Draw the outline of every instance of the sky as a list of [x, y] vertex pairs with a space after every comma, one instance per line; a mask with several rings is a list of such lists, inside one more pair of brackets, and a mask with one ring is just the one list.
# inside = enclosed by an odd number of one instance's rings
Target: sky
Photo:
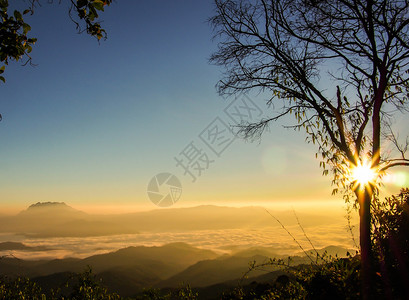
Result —
[[[288, 120], [274, 123], [260, 141], [251, 143], [226, 135], [217, 150], [205, 143], [212, 129], [229, 128], [236, 123], [231, 109], [243, 103], [252, 106], [248, 118], [273, 114], [272, 108], [266, 106], [263, 96], [255, 94], [247, 97], [225, 98], [218, 95], [215, 86], [223, 70], [219, 67], [209, 64], [208, 58], [217, 48], [217, 41], [212, 40], [213, 33], [207, 19], [214, 14], [212, 1], [163, 0], [153, 1], [120, 0], [114, 3], [100, 16], [109, 38], [100, 42], [85, 34], [77, 34], [75, 26], [69, 18], [67, 5], [58, 1], [44, 1], [26, 21], [32, 26], [31, 36], [39, 38], [31, 55], [35, 66], [21, 66], [20, 62], [8, 65], [5, 72], [6, 84], [1, 84], [0, 113], [4, 116], [0, 126], [0, 213], [15, 213], [36, 202], [63, 201], [76, 208], [95, 213], [115, 213], [158, 208], [150, 200], [147, 193], [148, 184], [154, 176], [160, 173], [175, 174], [182, 186], [181, 198], [172, 207], [178, 207], [209, 204], [222, 205], [280, 205], [285, 208], [298, 207], [343, 207], [341, 196], [331, 196], [331, 177], [324, 177], [315, 156], [315, 146], [305, 143], [305, 134], [282, 128]], [[200, 174], [191, 168], [196, 180], [177, 163], [190, 148], [199, 151], [203, 169]], [[396, 178], [401, 178], [398, 185], [390, 185], [390, 191], [396, 192], [400, 186], [408, 184], [407, 176], [398, 174]]]

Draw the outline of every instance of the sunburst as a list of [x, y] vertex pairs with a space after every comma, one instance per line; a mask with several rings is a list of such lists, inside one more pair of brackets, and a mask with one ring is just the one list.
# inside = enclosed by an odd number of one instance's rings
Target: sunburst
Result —
[[365, 162], [360, 162], [355, 166], [351, 169], [351, 176], [352, 182], [354, 182], [361, 187], [368, 186], [366, 185], [370, 184], [374, 183], [377, 177], [377, 171], [373, 168], [371, 167], [371, 163], [364, 161]]

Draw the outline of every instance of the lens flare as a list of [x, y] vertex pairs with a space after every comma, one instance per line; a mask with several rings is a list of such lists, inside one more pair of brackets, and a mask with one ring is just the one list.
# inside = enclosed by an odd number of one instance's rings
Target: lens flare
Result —
[[407, 173], [401, 172], [397, 172], [395, 173], [391, 173], [387, 174], [384, 178], [384, 182], [386, 183], [395, 185], [395, 186], [403, 188], [404, 187], [408, 185], [409, 185], [409, 177]]
[[373, 182], [376, 178], [377, 174], [375, 170], [370, 167], [372, 166], [368, 163], [359, 163], [357, 166], [352, 169], [352, 180], [358, 183], [362, 186], [364, 186], [371, 182]]

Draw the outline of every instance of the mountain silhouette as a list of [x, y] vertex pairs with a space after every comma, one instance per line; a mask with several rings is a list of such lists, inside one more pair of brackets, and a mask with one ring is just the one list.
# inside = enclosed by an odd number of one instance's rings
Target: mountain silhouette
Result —
[[64, 202], [38, 202], [34, 204], [33, 204], [28, 207], [26, 211], [34, 212], [42, 209], [48, 209], [56, 211], [74, 211], [78, 212], [78, 210], [76, 210], [73, 208], [69, 206]]
[[51, 249], [46, 247], [40, 246], [28, 246], [22, 243], [16, 242], [0, 242], [0, 251], [20, 250], [21, 251], [44, 251], [53, 250]]
[[[249, 262], [254, 261], [262, 262], [267, 260], [268, 258], [263, 256], [245, 257], [229, 256], [229, 257], [210, 260], [203, 260], [189, 267], [183, 271], [163, 281], [156, 286], [161, 287], [172, 287], [177, 286], [184, 282], [188, 282], [193, 287], [202, 287], [240, 278], [249, 268]], [[260, 275], [259, 270], [250, 275], [255, 276]]]
[[183, 270], [189, 266], [199, 261], [219, 257], [213, 251], [197, 248], [184, 243], [173, 243], [158, 247], [156, 246], [151, 247], [141, 246], [124, 248], [110, 253], [95, 255], [83, 259], [71, 258], [33, 261], [29, 260], [23, 260], [12, 257], [6, 257], [0, 260], [0, 275], [7, 275], [11, 274], [32, 277], [44, 276], [61, 272], [81, 272], [89, 266], [97, 273], [110, 270], [117, 268], [128, 268], [139, 269], [147, 274], [163, 279], [173, 275]]
[[[258, 264], [269, 261], [265, 248], [258, 249], [254, 248], [240, 251], [233, 255], [219, 255], [212, 251], [194, 247], [185, 243], [172, 243], [167, 245], [149, 247], [143, 246], [123, 248], [109, 253], [91, 256], [83, 259], [71, 258], [48, 260], [23, 260], [12, 257], [5, 257], [0, 260], [0, 275], [29, 277], [48, 290], [62, 288], [67, 280], [72, 280], [74, 273], [80, 273], [90, 267], [98, 280], [111, 291], [119, 293], [123, 297], [135, 296], [145, 288], [153, 287], [169, 289], [176, 288], [183, 283], [188, 283], [193, 287], [202, 291], [204, 295], [214, 295], [216, 300], [219, 292], [235, 286], [249, 268], [249, 263], [255, 262]], [[249, 273], [247, 278], [243, 280], [244, 285], [254, 282], [261, 283], [271, 281], [284, 272], [277, 265], [255, 270]], [[305, 255], [291, 257], [292, 266], [311, 263]], [[346, 249], [331, 246], [326, 248], [346, 253]], [[325, 248], [316, 250], [321, 253]]]
[[[158, 209], [140, 212], [115, 215], [93, 215], [77, 210], [62, 202], [40, 202], [30, 206], [15, 216], [0, 217], [0, 232], [12, 232], [32, 237], [78, 237], [123, 234], [133, 234], [141, 232], [172, 232], [206, 230], [238, 229], [251, 228], [279, 227], [280, 225], [268, 214], [264, 208], [255, 206], [243, 207], [230, 207], [210, 205], [205, 205], [187, 208]], [[328, 217], [320, 215], [319, 218], [310, 213], [298, 213], [299, 217], [302, 221], [303, 226], [313, 226], [326, 221], [329, 225], [340, 221], [330, 215]], [[293, 211], [279, 211], [280, 221], [288, 226], [297, 224]]]
[[96, 236], [117, 234], [130, 233], [137, 233], [136, 227], [127, 227], [122, 225], [121, 222], [113, 222], [102, 216], [96, 216], [90, 215], [82, 211], [75, 209], [63, 202], [40, 202], [31, 205], [25, 210], [22, 211], [15, 216], [11, 216], [0, 218], [3, 226], [0, 229], [1, 232], [14, 232], [22, 235], [34, 237], [77, 237]]

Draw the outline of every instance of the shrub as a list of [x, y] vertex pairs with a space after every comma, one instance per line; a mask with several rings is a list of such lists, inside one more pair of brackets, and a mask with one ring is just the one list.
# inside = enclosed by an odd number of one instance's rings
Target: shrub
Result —
[[24, 300], [28, 299], [33, 300], [46, 300], [45, 296], [42, 292], [41, 288], [34, 282], [27, 278], [20, 278], [20, 277], [13, 279], [4, 277], [0, 279], [0, 300], [11, 300], [9, 299], [18, 300]]

